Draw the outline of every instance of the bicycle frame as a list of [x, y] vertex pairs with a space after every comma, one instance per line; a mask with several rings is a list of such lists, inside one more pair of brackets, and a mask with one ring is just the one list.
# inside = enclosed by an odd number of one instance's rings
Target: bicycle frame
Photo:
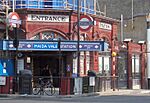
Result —
[[55, 89], [51, 82], [49, 81], [46, 82], [46, 84], [43, 80], [43, 78], [39, 78], [37, 88], [36, 86], [33, 90], [33, 94], [38, 95], [36, 94], [44, 95], [44, 93], [48, 95], [53, 95], [55, 93]]

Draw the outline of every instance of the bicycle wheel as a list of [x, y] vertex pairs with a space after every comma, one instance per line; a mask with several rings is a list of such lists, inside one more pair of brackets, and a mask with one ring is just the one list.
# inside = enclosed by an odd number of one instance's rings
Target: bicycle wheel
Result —
[[34, 87], [33, 88], [33, 94], [35, 95], [39, 94], [40, 90], [40, 86], [38, 85]]
[[45, 94], [49, 96], [56, 94], [55, 93], [55, 89], [53, 85], [49, 85], [51, 86], [46, 86], [44, 89]]

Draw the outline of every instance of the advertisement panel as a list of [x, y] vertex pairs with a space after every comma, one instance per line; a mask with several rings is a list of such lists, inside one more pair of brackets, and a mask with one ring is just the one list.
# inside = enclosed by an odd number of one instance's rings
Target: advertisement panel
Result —
[[14, 60], [10, 59], [0, 59], [0, 76], [13, 76], [14, 74]]

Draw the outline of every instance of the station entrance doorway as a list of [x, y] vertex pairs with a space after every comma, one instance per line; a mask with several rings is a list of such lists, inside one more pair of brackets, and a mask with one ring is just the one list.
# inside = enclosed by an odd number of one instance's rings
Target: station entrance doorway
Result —
[[[60, 81], [59, 83], [61, 73], [62, 73], [66, 63], [64, 62], [66, 61], [65, 56], [61, 56], [61, 59], [59, 56], [57, 53], [58, 52], [37, 52], [36, 54], [35, 52], [33, 56], [32, 54], [32, 60], [33, 76], [36, 77], [44, 76], [43, 75], [42, 72], [45, 67], [46, 69], [47, 64], [48, 65], [52, 75], [53, 80], [53, 84], [55, 87], [59, 87], [59, 85]], [[46, 75], [43, 77], [47, 77], [47, 75]]]

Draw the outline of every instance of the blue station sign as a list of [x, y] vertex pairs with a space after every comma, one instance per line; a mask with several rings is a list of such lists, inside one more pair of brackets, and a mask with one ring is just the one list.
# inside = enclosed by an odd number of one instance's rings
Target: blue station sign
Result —
[[[59, 45], [58, 41], [52, 41], [36, 40], [20, 40], [19, 43], [19, 45], [17, 49], [21, 51], [27, 50], [36, 51], [59, 51]], [[104, 49], [104, 42], [102, 41], [80, 41], [79, 44], [79, 50], [82, 51], [103, 51]], [[61, 41], [60, 44], [60, 50], [63, 51], [77, 51], [78, 49], [78, 42], [76, 41]], [[14, 48], [13, 43], [13, 41], [3, 41], [3, 50], [16, 50], [16, 48]]]

